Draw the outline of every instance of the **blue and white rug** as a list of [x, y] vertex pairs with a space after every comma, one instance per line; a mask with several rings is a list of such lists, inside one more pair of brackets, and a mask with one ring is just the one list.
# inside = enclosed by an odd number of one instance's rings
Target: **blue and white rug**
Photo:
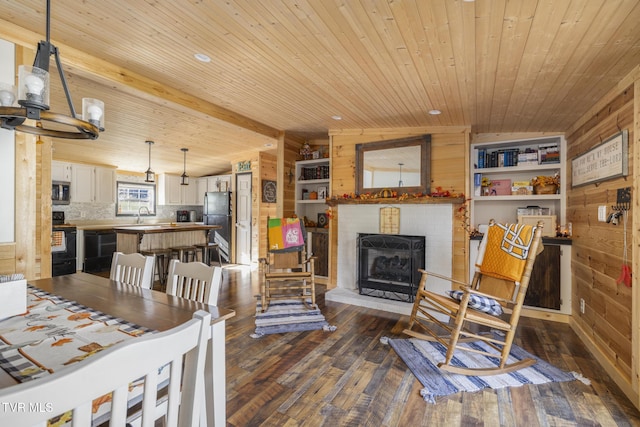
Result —
[[[310, 309], [299, 299], [285, 300], [287, 299], [271, 301], [265, 313], [262, 313], [262, 307], [260, 297], [258, 297], [258, 301], [256, 306], [255, 333], [251, 334], [251, 338], [259, 338], [265, 335], [270, 334], [306, 331], [317, 330], [334, 331], [337, 327], [329, 325], [324, 316], [317, 307]], [[309, 305], [312, 303], [308, 300]]]
[[[438, 369], [437, 364], [445, 361], [446, 347], [438, 343], [414, 338], [406, 339], [390, 339], [384, 336], [380, 342], [390, 345], [424, 387], [420, 393], [426, 402], [435, 403], [438, 397], [454, 394], [462, 391], [473, 392], [488, 388], [497, 389], [507, 387], [516, 387], [528, 384], [541, 384], [549, 382], [563, 382], [577, 379], [589, 385], [589, 380], [574, 372], [566, 372], [531, 354], [514, 344], [510, 352], [509, 363], [527, 358], [533, 358], [538, 362], [532, 366], [511, 373], [488, 376], [469, 376], [449, 373]], [[465, 351], [457, 351], [454, 356], [454, 363], [467, 367], [487, 366], [491, 364], [496, 364], [496, 359]], [[475, 346], [492, 353], [498, 353], [481, 342], [462, 344], [462, 346]]]

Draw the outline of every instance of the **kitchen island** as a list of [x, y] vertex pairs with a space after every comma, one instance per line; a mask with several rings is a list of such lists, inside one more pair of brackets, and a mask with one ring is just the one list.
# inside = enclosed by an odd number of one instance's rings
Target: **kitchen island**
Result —
[[209, 233], [213, 230], [221, 228], [219, 225], [206, 225], [199, 223], [173, 223], [169, 224], [157, 224], [113, 227], [113, 229], [116, 233], [117, 239], [116, 247], [118, 252], [130, 253], [162, 248], [163, 249], [182, 246], [190, 246], [209, 242]]

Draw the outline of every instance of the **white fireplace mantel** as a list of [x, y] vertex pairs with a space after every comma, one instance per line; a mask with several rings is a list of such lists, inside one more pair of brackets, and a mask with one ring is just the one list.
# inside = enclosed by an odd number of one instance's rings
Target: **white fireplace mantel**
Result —
[[[327, 301], [333, 301], [409, 315], [412, 307], [411, 303], [402, 302], [360, 295], [357, 288], [357, 233], [379, 233], [380, 216], [380, 208], [390, 206], [400, 208], [400, 235], [410, 235], [425, 236], [426, 243], [425, 258], [425, 269], [446, 276], [452, 275], [453, 222], [453, 204], [441, 203], [439, 204], [390, 204], [386, 205], [350, 204], [340, 205], [338, 215], [337, 287], [327, 292], [325, 297]], [[435, 278], [428, 281], [430, 289], [441, 292], [450, 289], [450, 283]]]

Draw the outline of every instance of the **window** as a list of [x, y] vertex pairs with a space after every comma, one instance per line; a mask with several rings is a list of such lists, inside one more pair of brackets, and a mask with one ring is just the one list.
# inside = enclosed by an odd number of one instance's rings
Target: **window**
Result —
[[156, 216], [156, 189], [155, 184], [125, 182], [117, 181], [117, 188], [116, 216]]

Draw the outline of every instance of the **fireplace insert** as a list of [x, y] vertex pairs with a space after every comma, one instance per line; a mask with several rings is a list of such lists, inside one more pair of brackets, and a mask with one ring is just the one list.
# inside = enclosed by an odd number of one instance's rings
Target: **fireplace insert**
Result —
[[425, 236], [420, 236], [359, 233], [357, 241], [357, 258], [358, 272], [357, 277], [359, 294], [413, 303], [420, 277], [419, 269], [425, 268]]

